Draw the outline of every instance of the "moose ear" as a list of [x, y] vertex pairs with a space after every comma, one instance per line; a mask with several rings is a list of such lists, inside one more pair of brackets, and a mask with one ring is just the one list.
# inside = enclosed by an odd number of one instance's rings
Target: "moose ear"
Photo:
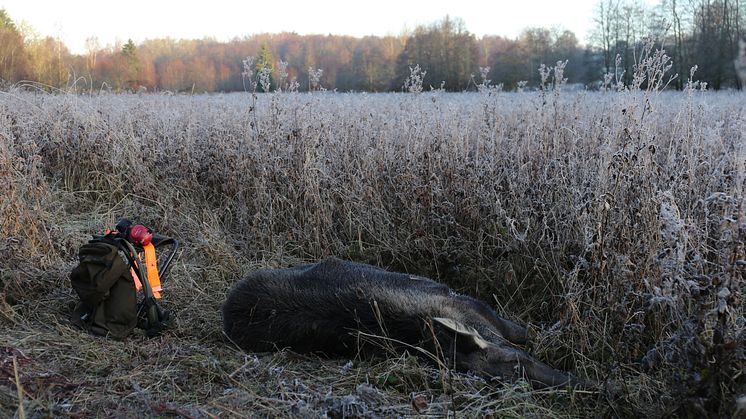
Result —
[[433, 321], [443, 326], [447, 329], [457, 334], [463, 338], [465, 338], [479, 348], [484, 349], [491, 345], [483, 338], [476, 329], [450, 318], [434, 317]]

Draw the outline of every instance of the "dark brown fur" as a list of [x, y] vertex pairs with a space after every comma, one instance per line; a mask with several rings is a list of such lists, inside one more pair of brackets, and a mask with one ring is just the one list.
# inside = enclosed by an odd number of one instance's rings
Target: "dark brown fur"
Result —
[[390, 272], [368, 265], [330, 258], [316, 264], [292, 268], [256, 271], [237, 284], [229, 294], [223, 309], [224, 331], [231, 340], [245, 350], [262, 352], [289, 348], [298, 352], [316, 352], [332, 356], [381, 351], [382, 344], [365, 343], [371, 341], [360, 337], [382, 336], [396, 349], [420, 347], [432, 354], [442, 353], [447, 363], [454, 359], [456, 369], [469, 370], [484, 376], [511, 379], [524, 376], [537, 386], [584, 385], [581, 381], [535, 360], [512, 345], [526, 343], [526, 329], [496, 315], [488, 305], [472, 298], [456, 294], [446, 286], [426, 278]]

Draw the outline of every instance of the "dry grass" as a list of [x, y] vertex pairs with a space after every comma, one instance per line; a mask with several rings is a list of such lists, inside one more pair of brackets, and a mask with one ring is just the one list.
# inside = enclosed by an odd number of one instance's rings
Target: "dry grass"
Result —
[[[488, 89], [479, 94], [428, 93], [409, 95], [286, 94], [209, 96], [45, 95], [13, 90], [0, 95], [0, 341], [0, 416], [10, 417], [18, 412], [17, 371], [27, 416], [382, 416], [412, 415], [424, 402], [427, 415], [524, 417], [708, 415], [733, 416], [738, 395], [746, 393], [744, 320], [746, 121], [743, 96], [697, 92], [497, 93]], [[412, 357], [368, 361], [326, 360], [286, 353], [267, 355], [244, 354], [222, 340], [219, 307], [229, 287], [245, 273], [257, 267], [285, 266], [333, 255], [433, 277], [493, 303], [501, 315], [531, 325], [535, 335], [530, 352], [554, 366], [587, 378], [615, 383], [616, 393], [586, 394], [532, 390], [524, 383], [505, 385], [421, 365]], [[66, 322], [74, 296], [67, 280], [77, 249], [90, 234], [113, 224], [118, 216], [132, 216], [185, 243], [166, 290], [166, 305], [178, 314], [176, 327], [160, 338], [111, 341], [85, 335]]]

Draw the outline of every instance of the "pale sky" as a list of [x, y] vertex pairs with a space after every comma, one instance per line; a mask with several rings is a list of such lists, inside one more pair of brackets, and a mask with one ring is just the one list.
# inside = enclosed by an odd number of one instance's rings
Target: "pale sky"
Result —
[[295, 32], [299, 34], [340, 34], [356, 36], [396, 34], [440, 19], [446, 15], [463, 19], [468, 30], [480, 37], [487, 34], [516, 37], [525, 26], [558, 27], [574, 31], [582, 44], [593, 21], [593, 13], [598, 0], [576, 0], [569, 2], [550, 0], [491, 1], [463, 0], [396, 1], [392, 0], [376, 0], [371, 2], [324, 0], [246, 1], [212, 0], [200, 2], [181, 0], [126, 0], [122, 1], [92, 0], [0, 0], [0, 8], [4, 8], [15, 22], [30, 24], [40, 35], [60, 37], [73, 53], [84, 53], [86, 38], [96, 36], [102, 46], [131, 38], [136, 42], [148, 39], [164, 37], [198, 39], [210, 37], [223, 41], [258, 33]]

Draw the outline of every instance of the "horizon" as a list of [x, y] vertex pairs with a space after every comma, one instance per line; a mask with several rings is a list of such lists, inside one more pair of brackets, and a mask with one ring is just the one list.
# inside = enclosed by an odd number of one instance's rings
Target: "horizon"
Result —
[[[555, 28], [574, 32], [581, 44], [587, 44], [597, 0], [582, 0], [569, 9], [564, 5], [543, 0], [528, 0], [519, 4], [498, 2], [488, 5], [472, 0], [456, 3], [437, 0], [427, 3], [419, 1], [400, 4], [391, 0], [381, 0], [370, 10], [361, 13], [338, 1], [320, 0], [310, 9], [296, 1], [289, 2], [285, 8], [279, 9], [268, 3], [253, 5], [232, 5], [226, 0], [214, 0], [209, 8], [185, 7], [173, 1], [149, 2], [142, 0], [132, 0], [126, 9], [115, 3], [84, 0], [67, 3], [56, 2], [51, 4], [38, 0], [1, 0], [0, 5], [17, 25], [31, 27], [36, 34], [60, 39], [73, 54], [84, 54], [86, 39], [96, 37], [101, 47], [113, 46], [132, 40], [138, 44], [150, 39], [213, 39], [224, 42], [256, 35], [288, 32], [303, 35], [337, 35], [358, 37], [373, 36], [396, 36], [407, 33], [418, 26], [431, 24], [447, 16], [463, 20], [466, 30], [480, 38], [493, 35], [514, 39], [525, 29], [535, 27]], [[303, 10], [298, 13], [286, 13], [287, 10]], [[247, 16], [260, 16], [256, 20]]]

